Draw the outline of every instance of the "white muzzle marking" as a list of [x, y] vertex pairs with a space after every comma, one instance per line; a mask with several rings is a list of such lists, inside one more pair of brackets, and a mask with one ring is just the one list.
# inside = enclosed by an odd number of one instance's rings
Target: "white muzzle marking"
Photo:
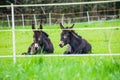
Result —
[[63, 47], [64, 46], [64, 42], [62, 41], [60, 41], [60, 43]]
[[35, 42], [35, 47], [39, 47], [37, 42], [36, 44]]

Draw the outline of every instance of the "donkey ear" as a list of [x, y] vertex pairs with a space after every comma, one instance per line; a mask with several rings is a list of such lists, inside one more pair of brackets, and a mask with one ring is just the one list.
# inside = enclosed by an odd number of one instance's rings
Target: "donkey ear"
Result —
[[41, 29], [42, 31], [43, 26], [42, 28], [42, 24], [40, 24], [39, 29]]
[[74, 27], [74, 23], [73, 25], [69, 28], [73, 28]]
[[35, 29], [35, 25], [33, 21], [32, 22], [32, 29]]
[[63, 26], [61, 22], [60, 24], [60, 28], [63, 29], [65, 28]]

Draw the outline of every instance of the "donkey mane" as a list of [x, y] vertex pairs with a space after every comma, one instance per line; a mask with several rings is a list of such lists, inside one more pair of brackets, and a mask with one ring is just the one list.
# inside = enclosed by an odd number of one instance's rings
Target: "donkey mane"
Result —
[[71, 33], [81, 39], [82, 37], [79, 35], [73, 30], [72, 29]]
[[46, 32], [42, 31], [41, 31], [46, 37], [50, 37], [49, 36]]
[[79, 39], [83, 38], [75, 32], [72, 28], [66, 27], [65, 29], [70, 31], [70, 33]]
[[67, 29], [74, 35], [80, 38], [83, 38], [75, 32], [72, 28], [67, 27], [64, 29]]

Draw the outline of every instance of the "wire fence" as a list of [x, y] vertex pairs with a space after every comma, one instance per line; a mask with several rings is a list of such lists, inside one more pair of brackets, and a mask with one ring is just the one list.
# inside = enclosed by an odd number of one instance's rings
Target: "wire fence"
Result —
[[[83, 55], [79, 54], [72, 54], [68, 55], [60, 54], [52, 54], [51, 56], [51, 54], [37, 55], [16, 55], [16, 57], [19, 57], [17, 58], [22, 57], [71, 57], [69, 56], [74, 57], [95, 57], [99, 56], [97, 57], [102, 56], [100, 57], [105, 56], [120, 56], [120, 53], [114, 54], [105, 54], [101, 53], [103, 54], [81, 54]], [[13, 56], [12, 55], [9, 55], [5, 56], [0, 56], [0, 58], [13, 58]]]
[[[17, 57], [21, 57], [18, 55], [19, 56], [16, 56], [16, 43], [15, 30], [16, 32], [15, 28], [15, 24], [16, 20], [15, 19], [14, 8], [17, 7], [24, 7], [39, 6], [57, 6], [66, 5], [64, 6], [71, 5], [76, 5], [91, 4], [106, 3], [117, 2], [120, 0], [115, 0], [111, 1], [104, 1], [88, 2], [72, 3], [68, 3], [52, 4], [38, 4], [32, 5], [34, 4], [30, 5], [15, 5], [11, 4], [11, 5], [0, 6], [1, 8], [4, 7], [11, 7], [11, 18], [10, 15], [7, 15], [6, 18], [7, 23], [8, 21], [8, 25], [6, 26], [11, 26], [12, 23], [12, 30], [0, 30], [0, 32], [7, 31], [12, 31], [12, 41], [13, 45], [12, 43], [13, 47], [13, 60], [15, 64], [16, 62], [16, 57]], [[93, 55], [100, 56], [109, 56], [107, 55], [114, 56], [120, 56], [119, 54], [113, 54], [112, 55], [111, 50], [109, 50], [109, 53], [111, 54], [102, 54], [96, 55], [98, 54], [93, 54], [81, 55], [84, 56], [95, 56]], [[72, 13], [67, 13], [69, 14], [55, 14], [59, 16], [60, 16], [60, 22], [65, 23], [65, 17], [66, 15], [70, 15]], [[25, 16], [24, 14], [20, 14], [20, 19], [21, 17], [20, 21], [22, 21], [22, 25], [25, 26]], [[100, 30], [105, 29], [107, 29], [107, 28], [96, 28], [98, 29], [94, 28], [90, 29], [92, 28], [84, 28], [79, 30], [95, 30], [100, 29]], [[51, 17], [52, 13], [47, 13], [49, 17], [48, 16], [50, 26], [52, 23], [53, 25], [52, 19], [55, 19]], [[84, 13], [87, 15], [87, 21], [89, 22], [91, 20], [90, 13], [89, 11]], [[38, 22], [36, 21], [38, 21], [35, 14], [34, 14], [32, 15], [31, 15], [36, 23], [36, 26]], [[113, 14], [112, 17], [113, 18], [118, 18], [119, 16], [119, 10], [120, 9], [116, 10], [118, 14], [116, 15], [114, 15], [116, 17], [113, 17]], [[118, 28], [116, 29], [120, 28], [120, 27], [113, 27], [115, 28], [111, 27], [107, 27], [109, 28], [108, 29], [114, 29]], [[111, 47], [110, 42], [110, 41], [108, 43], [108, 49], [110, 49], [110, 45]], [[65, 55], [51, 55], [54, 56], [67, 56]], [[80, 55], [66, 55], [69, 56], [82, 56]], [[0, 58], [8, 57], [8, 56], [0, 56]], [[81, 17], [76, 17], [78, 18], [82, 19], [81, 18]], [[112, 37], [110, 37], [110, 39], [111, 41]], [[5, 16], [2, 16], [2, 18], [5, 17]], [[96, 18], [99, 19], [100, 19], [100, 17]], [[73, 16], [74, 17], [75, 19], [75, 16]], [[17, 30], [20, 31], [22, 30]], [[9, 56], [9, 58], [10, 57], [12, 56]], [[98, 12], [100, 12], [99, 10]], [[16, 16], [18, 16], [17, 14]], [[94, 15], [93, 17], [95, 17]], [[80, 29], [76, 29], [78, 30]], [[110, 35], [112, 36], [112, 34]], [[46, 54], [45, 56], [47, 56]], [[23, 57], [22, 55], [21, 58], [22, 57]]]
[[[70, 22], [73, 23], [79, 23], [84, 22], [97, 21], [105, 19], [104, 20], [116, 19], [120, 18], [120, 10], [115, 8], [115, 6], [110, 8], [111, 9], [105, 8], [97, 9], [96, 7], [92, 10], [93, 9], [86, 11], [88, 10], [82, 10], [74, 11], [74, 7], [75, 6], [82, 5], [84, 5], [89, 6], [85, 4], [90, 4], [88, 5], [96, 4], [106, 4], [107, 7], [107, 4], [105, 3], [110, 3], [119, 2], [119, 0], [112, 0], [110, 1], [99, 1], [83, 2], [67, 3], [62, 3], [46, 4], [35, 4], [19, 5], [13, 5], [13, 6], [15, 10], [14, 9], [15, 24], [17, 26], [23, 26], [23, 28], [30, 25], [32, 20], [34, 20], [36, 24], [36, 25], [40, 23], [42, 20], [42, 23], [51, 25], [52, 24], [58, 24], [59, 22], [66, 23]], [[12, 23], [11, 18], [12, 20], [11, 14], [10, 14], [4, 13], [6, 14], [0, 14], [0, 19], [1, 19], [0, 23], [2, 25], [0, 25], [1, 27], [6, 26], [7, 26], [11, 27]], [[46, 10], [44, 10], [49, 8], [43, 8], [46, 7], [51, 7], [51, 6], [53, 7], [49, 9], [57, 9], [61, 10], [61, 6], [74, 6], [70, 10], [73, 9], [72, 12], [62, 12], [60, 11], [61, 12], [56, 11], [58, 12], [51, 12], [53, 11], [46, 12]], [[16, 8], [20, 8], [20, 10], [24, 10], [22, 12], [18, 14], [19, 13], [15, 13], [16, 10], [17, 12]], [[12, 6], [8, 5], [2, 5], [4, 6], [0, 6], [0, 8], [2, 8], [7, 7], [8, 9]], [[26, 11], [21, 8], [29, 8]], [[42, 13], [41, 11], [40, 13], [41, 10], [38, 9], [41, 9], [42, 9]], [[54, 8], [54, 7], [58, 7], [59, 8]], [[90, 7], [85, 7], [88, 8], [92, 8]], [[99, 5], [98, 7], [100, 7]], [[39, 8], [37, 9], [35, 8]], [[37, 10], [38, 12], [36, 12]], [[25, 13], [26, 12], [28, 13]]]
[[[119, 32], [120, 28], [119, 26], [113, 27], [112, 25], [112, 27], [90, 28], [74, 28], [75, 32], [77, 32], [77, 34], [82, 35], [82, 37], [87, 39], [92, 45], [93, 49], [93, 53], [89, 55], [92, 56], [96, 56], [100, 55], [107, 56], [117, 56], [119, 55], [119, 51], [114, 51], [117, 49], [119, 49], [119, 40], [117, 35], [118, 35], [117, 33]], [[15, 43], [16, 49], [16, 57], [26, 57], [20, 54], [24, 53], [22, 52], [27, 52], [27, 50], [29, 46], [32, 42], [33, 30], [31, 29], [14, 29], [16, 37], [15, 36], [16, 45]], [[59, 29], [43, 29], [43, 31], [47, 32], [49, 34], [50, 38], [54, 45], [55, 50], [53, 55], [52, 53], [50, 56], [67, 56], [61, 53], [64, 53], [65, 49], [61, 49], [58, 45], [59, 43], [59, 39], [60, 35], [59, 37], [61, 30]], [[0, 57], [3, 58], [11, 57], [13, 52], [11, 48], [12, 46], [12, 42], [11, 44], [12, 40], [11, 40], [12, 38], [12, 30], [0, 30], [0, 34], [6, 36], [10, 36], [8, 37], [3, 37], [2, 40], [4, 40], [4, 46], [2, 47], [6, 47], [9, 46], [6, 51], [0, 51], [1, 55]], [[38, 55], [37, 55], [34, 57], [41, 55], [39, 56], [43, 56], [40, 54]], [[88, 56], [89, 54], [85, 55], [81, 55], [84, 56]], [[74, 55], [77, 56], [81, 56], [79, 55]], [[52, 36], [53, 34], [54, 36], [54, 37]], [[11, 35], [9, 35], [10, 33]], [[1, 50], [3, 50], [2, 48]], [[32, 56], [31, 54], [30, 56]], [[47, 56], [46, 54], [45, 56]], [[70, 56], [72, 56], [71, 54]], [[107, 55], [104, 55], [105, 54]], [[114, 55], [111, 55], [112, 54]]]
[[[34, 6], [32, 7], [37, 6], [61, 6], [66, 5], [64, 6], [71, 5], [80, 5], [89, 4], [93, 4], [106, 3], [119, 2], [119, 0], [111, 0], [109, 1], [97, 1], [85, 2], [81, 2], [67, 3], [61, 3], [47, 4], [33, 4], [19, 5], [14, 5], [14, 7], [31, 7]], [[9, 5], [2, 5], [4, 6], [0, 6], [1, 7], [12, 7]]]
[[[40, 22], [41, 20], [44, 25], [45, 24], [50, 24], [48, 25], [58, 24], [60, 22], [68, 24], [69, 22], [74, 23], [88, 22], [93, 21], [108, 20], [115, 19], [119, 19], [120, 17], [120, 9], [115, 9], [117, 10], [108, 10], [92, 11], [83, 12], [69, 13], [64, 13], [66, 14], [58, 13], [46, 13], [45, 15], [43, 14], [16, 14], [14, 15], [15, 19], [15, 25], [18, 26], [22, 26], [24, 28], [26, 26], [32, 25], [31, 24], [31, 23], [33, 19], [36, 23], [34, 24], [38, 25]], [[9, 14], [5, 15], [1, 15], [0, 18], [3, 21], [0, 21], [1, 25], [0, 26], [2, 27], [6, 26], [11, 27], [12, 22], [11, 18], [13, 17]], [[104, 14], [100, 15], [100, 13], [113, 13], [111, 14]], [[45, 16], [41, 19], [40, 16], [41, 16]], [[84, 14], [85, 14], [84, 16], [80, 16], [80, 15]], [[93, 14], [97, 13], [96, 14], [96, 15]]]

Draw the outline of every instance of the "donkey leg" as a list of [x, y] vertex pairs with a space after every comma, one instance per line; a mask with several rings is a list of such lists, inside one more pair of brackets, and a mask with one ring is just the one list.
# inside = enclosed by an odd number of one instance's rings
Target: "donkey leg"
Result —
[[22, 55], [26, 55], [29, 54], [25, 52], [23, 53], [22, 54]]
[[71, 52], [65, 51], [64, 54], [73, 54]]
[[24, 52], [20, 55], [28, 55], [30, 51], [30, 47], [29, 47], [27, 52]]
[[30, 56], [31, 52], [31, 47], [29, 47], [27, 52]]
[[72, 50], [70, 45], [68, 45], [66, 51], [65, 50], [64, 54], [71, 54]]
[[35, 52], [35, 48], [32, 44], [28, 49], [28, 52], [26, 52], [30, 55], [31, 55], [35, 54], [36, 50]]

